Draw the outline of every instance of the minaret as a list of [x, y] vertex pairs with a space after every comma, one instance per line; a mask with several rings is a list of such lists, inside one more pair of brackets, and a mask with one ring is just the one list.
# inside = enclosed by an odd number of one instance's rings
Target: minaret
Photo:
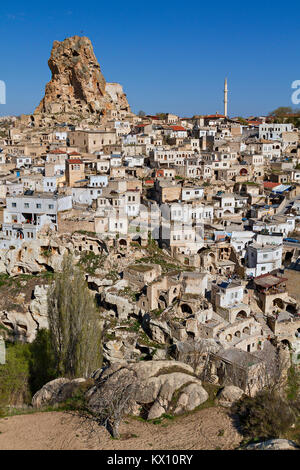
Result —
[[224, 91], [224, 116], [227, 117], [227, 113], [228, 99], [227, 97], [228, 93], [227, 82], [227, 78], [225, 78]]

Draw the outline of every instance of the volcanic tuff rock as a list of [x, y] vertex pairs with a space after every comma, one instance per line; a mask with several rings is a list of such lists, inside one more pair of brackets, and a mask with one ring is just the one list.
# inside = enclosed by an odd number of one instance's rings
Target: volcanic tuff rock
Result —
[[66, 378], [59, 378], [51, 381], [47, 383], [37, 392], [35, 394], [32, 399], [32, 406], [36, 408], [40, 408], [47, 405], [56, 405], [63, 402], [67, 399], [71, 397], [85, 380], [84, 378], [79, 378], [71, 380]]
[[224, 388], [220, 393], [218, 397], [219, 404], [226, 407], [231, 407], [232, 404], [240, 399], [244, 393], [240, 388], [232, 385], [229, 385], [224, 387]]
[[101, 401], [101, 397], [105, 395], [126, 377], [126, 380], [137, 380], [138, 386], [135, 395], [136, 406], [132, 414], [140, 415], [142, 408], [147, 415], [147, 419], [153, 419], [158, 418], [166, 413], [179, 414], [193, 410], [208, 399], [208, 394], [202, 386], [202, 382], [195, 375], [192, 367], [186, 364], [174, 361], [164, 360], [158, 360], [156, 361], [147, 361], [132, 363], [120, 362], [112, 364], [110, 367], [101, 369], [94, 372], [92, 376], [96, 383], [95, 387], [91, 388], [88, 393], [89, 397], [89, 405], [92, 409], [96, 410]]
[[73, 36], [61, 42], [54, 40], [51, 56], [48, 62], [49, 67], [52, 73], [51, 81], [46, 86], [45, 95], [36, 109], [35, 114], [45, 113], [46, 114], [67, 113], [84, 115], [95, 114], [106, 114], [107, 110], [111, 109], [124, 110], [130, 112], [130, 108], [122, 88], [120, 84], [106, 82], [94, 53], [91, 41], [86, 37]]
[[294, 442], [290, 440], [284, 439], [272, 439], [270, 440], [264, 441], [262, 442], [249, 444], [245, 449], [248, 450], [299, 450], [299, 446]]

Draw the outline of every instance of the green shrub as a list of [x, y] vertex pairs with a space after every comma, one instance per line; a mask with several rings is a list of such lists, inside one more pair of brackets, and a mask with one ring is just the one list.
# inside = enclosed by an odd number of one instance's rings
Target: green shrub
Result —
[[80, 258], [78, 265], [82, 267], [88, 274], [92, 275], [95, 273], [96, 269], [102, 266], [105, 259], [105, 256], [101, 254], [97, 255], [92, 251], [88, 252], [85, 252], [81, 253]]
[[31, 344], [15, 343], [8, 343], [6, 347], [6, 363], [0, 366], [0, 413], [4, 414], [7, 407], [22, 406], [30, 404], [33, 394], [41, 388], [44, 384], [57, 377], [55, 373], [53, 352], [50, 342], [50, 335], [48, 330], [40, 330], [37, 335], [36, 339]]
[[22, 344], [8, 344], [6, 351], [6, 364], [0, 366], [0, 413], [4, 411], [7, 406], [21, 405], [25, 403], [29, 404], [31, 397], [29, 382], [29, 361], [30, 353], [28, 344]]
[[233, 407], [233, 413], [238, 415], [240, 421], [243, 434], [248, 438], [253, 439], [266, 439], [283, 437], [284, 435], [296, 421], [298, 413], [293, 403], [286, 402], [277, 392], [266, 390], [257, 393], [255, 397], [243, 396]]
[[41, 329], [33, 342], [30, 346], [29, 369], [30, 375], [29, 382], [32, 395], [38, 391], [44, 384], [56, 378], [57, 378], [53, 349], [51, 343], [49, 330]]

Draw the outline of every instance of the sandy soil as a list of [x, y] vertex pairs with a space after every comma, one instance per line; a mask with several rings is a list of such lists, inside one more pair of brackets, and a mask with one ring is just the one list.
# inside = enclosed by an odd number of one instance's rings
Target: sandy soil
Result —
[[91, 449], [116, 450], [161, 449], [165, 450], [230, 449], [236, 448], [242, 439], [225, 409], [217, 407], [200, 410], [192, 414], [180, 417], [173, 420], [165, 419], [159, 424], [148, 423], [129, 418], [124, 421], [120, 430], [123, 436], [120, 440], [113, 440], [104, 428], [99, 427], [92, 433], [90, 427], [81, 423], [78, 418], [62, 412], [47, 412], [21, 415], [0, 419], [0, 450], [7, 450], [46, 450], [87, 450]]

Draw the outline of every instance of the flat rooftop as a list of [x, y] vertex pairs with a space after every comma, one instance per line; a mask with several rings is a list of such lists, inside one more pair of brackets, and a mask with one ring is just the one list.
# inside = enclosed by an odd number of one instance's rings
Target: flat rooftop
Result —
[[31, 198], [50, 199], [60, 199], [66, 197], [68, 197], [68, 195], [62, 194], [56, 194], [49, 192], [34, 192], [31, 194], [20, 194], [12, 196], [7, 196], [7, 199], [12, 199], [21, 198], [19, 199], [26, 198]]

